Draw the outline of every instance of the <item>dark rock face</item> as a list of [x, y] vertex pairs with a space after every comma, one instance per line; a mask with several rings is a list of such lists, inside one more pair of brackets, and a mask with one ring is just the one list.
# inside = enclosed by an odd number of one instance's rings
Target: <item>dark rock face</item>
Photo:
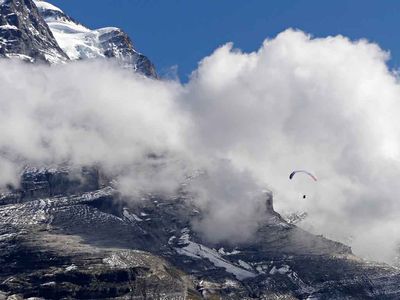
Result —
[[7, 57], [16, 57], [33, 62], [40, 61], [48, 63], [52, 63], [65, 61], [69, 58], [60, 48], [48, 26], [39, 13], [33, 1], [29, 0], [6, 0], [0, 4], [0, 56]]
[[66, 168], [49, 169], [43, 168], [42, 169], [32, 168], [26, 169], [22, 176], [21, 187], [22, 185], [22, 198], [27, 199], [33, 199], [63, 195], [70, 195], [76, 193], [82, 193], [99, 189], [99, 174], [96, 168], [92, 167], [92, 168], [85, 167], [78, 170], [73, 170]]
[[[0, 206], [0, 294], [49, 299], [196, 299], [218, 297], [225, 299], [400, 299], [400, 274], [398, 270], [383, 264], [367, 262], [355, 257], [348, 246], [309, 233], [283, 220], [273, 209], [271, 195], [265, 195], [268, 208], [265, 218], [252, 242], [238, 245], [226, 244], [211, 244], [192, 229], [192, 221], [203, 214], [183, 192], [170, 199], [154, 195], [133, 201], [122, 198], [115, 189], [104, 184], [97, 170], [85, 167], [81, 171], [82, 176], [70, 176], [66, 167], [59, 171], [29, 168], [22, 176], [22, 190], [18, 193], [11, 191], [7, 194], [10, 199], [22, 197], [20, 202]], [[76, 178], [82, 178], [82, 183], [78, 184]]]
[[10, 191], [4, 192], [0, 198], [0, 205], [10, 204], [24, 202], [34, 199], [58, 196], [64, 196], [96, 190], [100, 188], [99, 184], [101, 181], [98, 170], [93, 167], [85, 167], [77, 169], [65, 168], [43, 168], [27, 167], [21, 177], [21, 188], [15, 189], [10, 187]]
[[106, 57], [112, 58], [116, 58], [124, 67], [133, 69], [149, 77], [157, 78], [157, 76], [155, 68], [151, 61], [145, 56], [143, 54], [137, 53], [133, 46], [132, 41], [126, 33], [119, 29], [115, 29], [104, 33], [99, 36], [99, 41], [102, 48]]

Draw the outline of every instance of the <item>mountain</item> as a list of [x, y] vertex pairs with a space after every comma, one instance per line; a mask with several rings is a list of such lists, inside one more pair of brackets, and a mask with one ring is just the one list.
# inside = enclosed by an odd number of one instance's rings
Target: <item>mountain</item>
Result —
[[154, 66], [146, 56], [136, 51], [129, 36], [119, 28], [111, 27], [91, 30], [71, 18], [58, 8], [44, 1], [21, 0], [0, 0], [0, 56], [10, 58], [19, 58], [29, 62], [64, 63], [73, 60], [114, 58], [123, 68], [128, 68], [150, 77], [156, 78], [157, 76]]
[[273, 208], [273, 200], [271, 194], [264, 194], [267, 212], [253, 242], [234, 245], [226, 243], [211, 244], [198, 235], [192, 226], [192, 220], [202, 217], [203, 211], [194, 205], [182, 191], [170, 199], [161, 195], [148, 195], [134, 201], [126, 201], [113, 186], [112, 182], [96, 168], [41, 168], [27, 167], [21, 177], [21, 189], [2, 191], [0, 201], [0, 299], [25, 299], [31, 297], [42, 299], [400, 299], [400, 271], [388, 265], [365, 261], [353, 255], [350, 248], [342, 244], [309, 233], [285, 221]]
[[95, 30], [91, 30], [76, 21], [67, 15], [61, 10], [53, 5], [44, 1], [34, 1], [40, 13], [50, 28], [59, 45], [71, 60], [76, 60], [94, 58], [114, 58], [124, 67], [133, 69], [151, 77], [157, 77], [155, 69], [153, 65], [147, 57], [139, 53], [134, 49], [133, 44], [128, 35], [119, 28], [111, 27], [103, 28]]
[[[245, 243], [212, 243], [197, 233], [193, 225], [207, 213], [192, 201], [183, 188], [174, 195], [147, 194], [137, 198], [128, 199], [120, 194], [109, 174], [94, 166], [77, 167], [63, 166], [26, 166], [21, 175], [18, 187], [9, 186], [0, 191], [0, 299], [256, 299], [400, 299], [400, 270], [389, 265], [367, 261], [356, 257], [348, 246], [310, 233], [294, 225], [305, 218], [305, 214], [287, 216], [287, 221], [274, 211], [272, 194], [264, 193], [266, 212], [253, 240]], [[0, 56], [50, 64], [67, 62], [73, 60], [115, 58], [121, 65], [151, 77], [157, 77], [154, 68], [148, 59], [135, 50], [129, 37], [117, 27], [91, 30], [74, 20], [56, 7], [44, 1], [18, 0], [0, 0]]]

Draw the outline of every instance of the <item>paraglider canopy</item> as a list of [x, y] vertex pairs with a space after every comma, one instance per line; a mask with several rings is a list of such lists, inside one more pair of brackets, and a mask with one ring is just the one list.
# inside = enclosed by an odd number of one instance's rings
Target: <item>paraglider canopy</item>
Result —
[[[303, 173], [309, 176], [310, 177], [315, 181], [317, 181], [316, 175], [315, 177], [312, 173], [311, 173], [305, 170], [295, 170], [297, 171], [293, 171], [289, 176], [289, 179], [292, 180], [294, 176], [298, 173]], [[306, 195], [303, 195], [303, 199], [306, 199]]]
[[295, 175], [295, 174], [299, 173], [303, 173], [308, 175], [309, 176], [315, 181], [317, 181], [316, 175], [315, 177], [312, 173], [311, 173], [305, 170], [295, 170], [297, 171], [293, 171], [289, 176], [289, 179], [292, 180]]

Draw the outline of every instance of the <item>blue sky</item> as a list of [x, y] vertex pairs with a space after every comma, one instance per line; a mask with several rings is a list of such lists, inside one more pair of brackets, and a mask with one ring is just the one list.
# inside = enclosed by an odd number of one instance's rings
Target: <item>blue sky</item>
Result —
[[233, 41], [236, 47], [248, 52], [258, 49], [265, 38], [270, 38], [289, 27], [301, 29], [317, 37], [341, 34], [353, 39], [366, 38], [379, 44], [382, 48], [391, 52], [392, 58], [389, 64], [396, 69], [400, 64], [400, 1], [392, 0], [379, 1], [365, 0], [339, 0], [331, 1], [309, 0], [277, 0], [273, 1], [261, 0], [127, 0], [48, 0], [90, 28], [113, 26], [122, 27], [132, 38], [137, 49], [149, 57], [155, 64], [160, 75], [168, 74], [172, 66], [178, 66], [178, 74], [181, 80], [185, 81], [201, 59], [210, 54], [215, 48], [229, 41]]

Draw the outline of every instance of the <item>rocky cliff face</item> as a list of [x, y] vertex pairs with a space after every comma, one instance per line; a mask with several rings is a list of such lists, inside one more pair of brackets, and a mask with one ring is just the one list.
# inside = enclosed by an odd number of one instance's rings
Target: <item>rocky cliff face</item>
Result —
[[271, 196], [266, 194], [267, 212], [253, 242], [244, 244], [210, 244], [192, 229], [192, 220], [202, 217], [202, 211], [191, 202], [184, 193], [178, 193], [175, 197], [165, 198], [159, 195], [148, 195], [143, 198], [126, 201], [110, 183], [93, 168], [73, 169], [38, 169], [30, 167], [26, 169], [21, 178], [22, 184], [20, 190], [3, 191], [0, 210], [0, 290], [4, 298], [16, 295], [22, 298], [39, 297], [46, 299], [111, 299], [211, 299], [216, 296], [225, 299], [398, 299], [400, 295], [400, 274], [398, 270], [386, 265], [363, 261], [352, 254], [349, 247], [306, 232], [286, 222], [273, 209]]
[[38, 10], [34, 3], [30, 0], [4, 0], [0, 2], [0, 56], [12, 58], [13, 57], [33, 62], [38, 61], [49, 63], [55, 63], [64, 62], [69, 59], [59, 46], [48, 26], [40, 15]]

